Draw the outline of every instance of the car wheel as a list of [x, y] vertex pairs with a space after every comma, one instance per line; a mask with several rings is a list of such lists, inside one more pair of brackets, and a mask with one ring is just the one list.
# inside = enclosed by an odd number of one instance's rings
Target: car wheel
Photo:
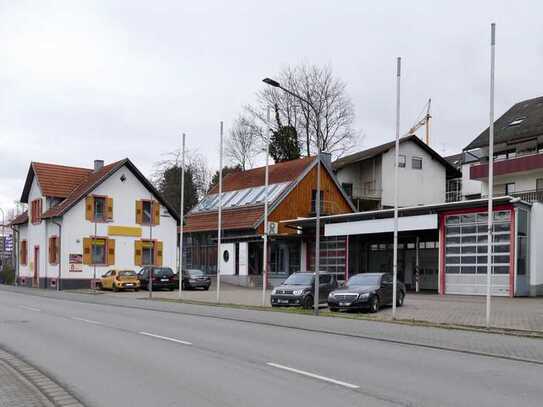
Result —
[[401, 307], [403, 305], [404, 301], [404, 297], [405, 297], [404, 293], [400, 291], [398, 294], [396, 301], [396, 305], [399, 307]]
[[208, 291], [209, 290], [209, 286], [203, 288], [205, 289], [203, 290]]
[[375, 313], [379, 311], [380, 306], [379, 302], [379, 298], [377, 296], [373, 296], [371, 300], [370, 301], [370, 307], [369, 309], [371, 313]]
[[310, 309], [313, 307], [313, 303], [314, 301], [312, 296], [310, 295], [309, 295], [304, 298], [302, 305], [304, 309]]
[[135, 288], [134, 290], [135, 292], [139, 292], [140, 289], [139, 288]]
[[332, 312], [338, 312], [339, 310], [339, 309], [334, 307], [330, 307], [329, 310]]
[[184, 290], [188, 290], [189, 288], [187, 283], [186, 282], [182, 282], [182, 289]]
[[112, 286], [112, 290], [113, 292], [117, 292], [119, 291], [118, 287], [114, 284]]

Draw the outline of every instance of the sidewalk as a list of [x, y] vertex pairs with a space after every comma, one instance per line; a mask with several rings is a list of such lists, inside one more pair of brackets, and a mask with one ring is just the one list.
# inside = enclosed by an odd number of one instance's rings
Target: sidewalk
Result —
[[71, 407], [84, 407], [81, 403], [57, 384], [47, 377], [42, 373], [14, 355], [4, 350], [0, 349], [0, 407], [49, 407], [62, 406]]
[[[456, 295], [440, 296], [436, 294], [422, 294], [408, 293], [403, 307], [398, 308], [397, 319], [443, 324], [481, 327], [485, 326], [485, 310], [486, 298], [478, 296], [462, 296]], [[496, 328], [536, 332], [543, 333], [543, 298], [520, 298], [492, 297], [492, 303], [491, 326]], [[248, 306], [262, 306], [262, 290], [240, 287], [227, 284], [222, 284], [221, 289], [221, 303]], [[182, 300], [195, 301], [216, 304], [216, 288], [212, 286], [209, 291], [193, 290], [182, 292]], [[349, 316], [371, 317], [382, 320], [392, 320], [392, 307], [386, 307], [376, 314], [360, 314], [350, 313]], [[142, 291], [137, 293], [131, 292], [116, 293], [104, 292], [106, 297], [127, 298], [148, 298], [148, 292]], [[176, 300], [180, 297], [178, 292], [158, 291], [153, 292], [153, 298], [160, 298]], [[271, 291], [267, 291], [265, 299], [265, 306], [269, 308]]]

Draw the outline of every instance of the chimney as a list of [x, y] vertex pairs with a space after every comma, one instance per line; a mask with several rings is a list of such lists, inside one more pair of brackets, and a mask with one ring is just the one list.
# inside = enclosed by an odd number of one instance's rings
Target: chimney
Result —
[[102, 160], [94, 160], [94, 172], [96, 172], [103, 168], [104, 164], [104, 161]]
[[321, 161], [327, 165], [329, 165], [330, 166], [332, 162], [331, 157], [331, 153], [325, 152], [321, 152], [320, 155]]

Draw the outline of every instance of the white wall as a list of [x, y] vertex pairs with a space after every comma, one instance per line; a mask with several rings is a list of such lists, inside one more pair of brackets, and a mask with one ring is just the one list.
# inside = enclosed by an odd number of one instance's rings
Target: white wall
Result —
[[478, 180], [472, 180], [470, 177], [470, 167], [474, 164], [470, 163], [471, 164], [466, 164], [462, 165], [462, 195], [465, 200], [466, 196], [471, 195], [482, 194], [482, 182]]
[[[399, 206], [408, 206], [438, 203], [445, 202], [446, 194], [446, 170], [442, 163], [436, 160], [429, 154], [419, 146], [413, 142], [405, 142], [400, 144], [400, 154], [406, 155], [406, 168], [399, 168]], [[395, 153], [393, 148], [382, 155], [382, 206], [394, 207], [394, 169]], [[422, 157], [422, 170], [412, 169], [412, 156]]]
[[42, 199], [42, 207], [44, 212], [48, 209], [46, 200], [41, 195], [41, 191], [35, 177], [34, 179], [29, 192], [28, 201], [28, 214], [29, 222], [27, 226], [22, 226], [21, 229], [20, 241], [27, 239], [27, 265], [20, 266], [19, 273], [20, 277], [30, 278], [33, 276], [34, 266], [34, 250], [37, 245], [39, 248], [39, 264], [38, 277], [42, 278], [46, 277], [46, 265], [48, 260], [47, 255], [46, 226], [45, 222], [43, 220], [40, 224], [34, 225], [31, 222], [31, 202], [38, 198]]
[[[136, 201], [142, 199], [154, 199], [151, 194], [126, 167], [123, 167], [94, 190], [92, 194], [109, 196], [113, 198], [113, 221], [105, 223], [96, 223], [96, 236], [108, 237], [107, 226], [124, 226], [139, 227], [135, 218], [135, 209]], [[163, 266], [176, 270], [176, 262], [177, 232], [176, 220], [170, 215], [165, 207], [161, 206], [160, 211], [160, 224], [152, 227], [142, 226], [142, 237], [111, 236], [115, 241], [115, 266], [96, 266], [96, 273], [97, 279], [110, 268], [140, 269], [134, 263], [134, 241], [142, 238], [147, 239], [152, 238], [163, 242]], [[83, 272], [69, 272], [69, 254], [83, 254], [83, 238], [95, 235], [95, 224], [85, 219], [85, 198], [79, 202], [64, 215], [62, 223], [61, 253], [63, 278], [72, 279], [76, 278], [87, 279], [92, 278], [94, 267], [83, 265]], [[124, 174], [126, 179], [123, 183], [119, 178]], [[55, 273], [59, 268], [55, 266]], [[56, 230], [56, 226], [51, 228]]]
[[[531, 191], [536, 189], [536, 180], [539, 178], [543, 178], [543, 170], [516, 173], [500, 176], [494, 176], [494, 195], [504, 195], [504, 185], [508, 183], [515, 183], [515, 192]], [[482, 182], [482, 195], [488, 195], [488, 181], [487, 179]]]

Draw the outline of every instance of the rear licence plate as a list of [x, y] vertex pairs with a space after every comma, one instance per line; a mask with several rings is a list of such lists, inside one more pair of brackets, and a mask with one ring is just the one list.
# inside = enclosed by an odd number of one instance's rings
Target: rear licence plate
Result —
[[132, 283], [128, 283], [127, 282], [126, 287], [131, 287], [134, 285]]
[[161, 279], [161, 282], [167, 282], [170, 280], [168, 279]]

